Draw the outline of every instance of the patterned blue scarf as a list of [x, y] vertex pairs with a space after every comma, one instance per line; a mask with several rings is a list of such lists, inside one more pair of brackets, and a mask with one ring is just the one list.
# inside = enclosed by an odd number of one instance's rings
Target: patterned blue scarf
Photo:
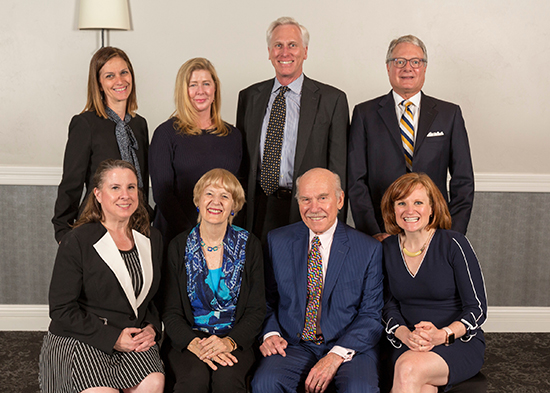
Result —
[[138, 177], [138, 184], [139, 188], [143, 188], [143, 181], [139, 163], [136, 152], [139, 148], [137, 140], [129, 124], [131, 117], [127, 112], [123, 121], [110, 107], [105, 106], [106, 112], [110, 120], [116, 123], [115, 133], [122, 160], [124, 160], [130, 163], [135, 167]]
[[223, 241], [224, 253], [223, 251], [222, 271], [218, 289], [215, 294], [209, 284], [209, 272], [200, 243], [199, 225], [196, 225], [188, 236], [185, 254], [185, 264], [187, 275], [187, 293], [192, 307], [195, 320], [193, 328], [213, 334], [227, 334], [233, 327], [235, 316], [235, 310], [240, 291], [245, 259], [245, 251], [249, 233], [244, 229], [234, 226], [228, 225], [225, 237]]

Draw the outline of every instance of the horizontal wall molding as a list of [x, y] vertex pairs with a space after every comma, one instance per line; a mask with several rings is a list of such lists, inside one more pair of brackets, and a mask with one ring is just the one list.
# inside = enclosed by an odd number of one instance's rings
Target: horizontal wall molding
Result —
[[[487, 321], [483, 326], [484, 332], [497, 332], [501, 333], [505, 332], [516, 333], [550, 333], [550, 307], [489, 307]], [[0, 305], [0, 331], [46, 331], [49, 325], [50, 320], [47, 305]]]
[[0, 185], [28, 185], [51, 186], [56, 186], [60, 183], [62, 175], [62, 167], [16, 167], [0, 166]]
[[[481, 192], [540, 192], [545, 193], [550, 192], [550, 174], [502, 174], [478, 173], [475, 175], [476, 187], [476, 191]], [[0, 166], [0, 185], [28, 185], [55, 186], [59, 185], [62, 175], [62, 168], [58, 167], [22, 167]]]

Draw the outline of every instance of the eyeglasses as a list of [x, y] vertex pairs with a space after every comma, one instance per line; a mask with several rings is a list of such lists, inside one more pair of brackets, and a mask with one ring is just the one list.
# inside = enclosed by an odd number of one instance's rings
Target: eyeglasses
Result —
[[408, 62], [412, 68], [417, 69], [421, 67], [425, 62], [426, 64], [426, 60], [417, 58], [408, 59], [402, 58], [393, 58], [388, 60], [390, 61], [388, 62], [392, 62], [395, 67], [398, 68], [404, 68]]

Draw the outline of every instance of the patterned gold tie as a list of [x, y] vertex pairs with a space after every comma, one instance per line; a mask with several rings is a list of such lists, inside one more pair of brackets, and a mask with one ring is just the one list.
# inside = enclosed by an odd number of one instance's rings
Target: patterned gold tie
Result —
[[266, 136], [263, 155], [260, 172], [260, 184], [266, 195], [270, 195], [278, 189], [279, 185], [281, 151], [283, 139], [286, 116], [286, 106], [285, 93], [290, 89], [286, 86], [281, 86], [277, 95], [272, 105]]
[[322, 336], [317, 336], [317, 321], [320, 304], [323, 285], [322, 263], [322, 259], [319, 248], [321, 244], [319, 239], [316, 235], [312, 240], [311, 249], [308, 256], [307, 296], [307, 302], [305, 318], [305, 323], [302, 335], [302, 340], [312, 341], [318, 344], [322, 342]]
[[407, 168], [408, 172], [412, 172], [412, 161], [414, 153], [414, 116], [410, 107], [413, 103], [407, 100], [404, 100], [399, 104], [405, 107], [403, 114], [400, 120], [400, 125], [401, 135], [406, 163]]

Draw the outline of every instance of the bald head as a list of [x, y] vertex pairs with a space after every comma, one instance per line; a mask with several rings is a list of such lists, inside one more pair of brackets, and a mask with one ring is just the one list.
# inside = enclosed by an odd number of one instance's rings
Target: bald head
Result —
[[298, 178], [296, 182], [297, 190], [296, 196], [299, 205], [301, 217], [304, 222], [314, 233], [319, 234], [323, 233], [331, 227], [336, 222], [338, 211], [342, 208], [344, 201], [344, 194], [341, 185], [340, 179], [338, 175], [324, 168], [315, 168], [308, 171]]

